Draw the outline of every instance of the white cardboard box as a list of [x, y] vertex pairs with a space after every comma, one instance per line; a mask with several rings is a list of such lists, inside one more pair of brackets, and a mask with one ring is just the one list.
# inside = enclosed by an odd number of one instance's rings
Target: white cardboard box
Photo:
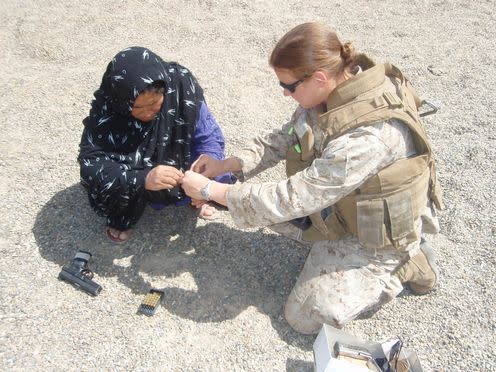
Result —
[[385, 358], [385, 356], [380, 343], [370, 342], [365, 342], [345, 332], [326, 324], [324, 324], [313, 345], [314, 361], [314, 372], [344, 371], [359, 372], [370, 371], [369, 369], [341, 360], [336, 359], [334, 348], [336, 342], [351, 345], [366, 351], [371, 354], [374, 358]]
[[[388, 355], [392, 345], [399, 340], [382, 343], [365, 341], [361, 340], [354, 336], [332, 326], [324, 324], [318, 335], [314, 342], [313, 348], [314, 358], [314, 372], [355, 372], [370, 371], [370, 369], [353, 363], [337, 359], [335, 353], [335, 344], [338, 342], [342, 344], [347, 345], [365, 352], [371, 355], [379, 364], [379, 368], [385, 368], [387, 362], [386, 352]], [[400, 348], [398, 361], [404, 361], [402, 370], [412, 372], [422, 372], [422, 368], [419, 360], [416, 354], [413, 350], [406, 348]]]

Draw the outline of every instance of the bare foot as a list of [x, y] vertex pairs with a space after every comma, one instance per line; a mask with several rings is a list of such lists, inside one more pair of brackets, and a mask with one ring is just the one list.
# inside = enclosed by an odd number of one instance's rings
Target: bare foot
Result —
[[109, 239], [118, 244], [122, 244], [126, 242], [129, 238], [131, 234], [131, 229], [123, 231], [113, 228], [107, 227], [106, 229], [106, 233]]
[[213, 220], [219, 217], [218, 212], [214, 207], [206, 203], [200, 206], [199, 217], [200, 218], [207, 220]]

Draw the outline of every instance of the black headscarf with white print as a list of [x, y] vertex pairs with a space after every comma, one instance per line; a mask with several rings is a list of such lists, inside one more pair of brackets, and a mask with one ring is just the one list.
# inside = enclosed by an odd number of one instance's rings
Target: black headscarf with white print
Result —
[[[191, 161], [191, 141], [203, 96], [203, 91], [190, 71], [177, 63], [164, 61], [150, 50], [140, 47], [132, 47], [120, 51], [108, 65], [99, 89], [94, 93], [95, 99], [92, 104], [89, 116], [83, 121], [85, 128], [80, 146], [79, 160], [84, 168], [86, 159], [94, 159], [99, 157], [118, 162], [122, 171], [142, 170], [160, 164], [173, 166], [183, 171], [189, 168]], [[144, 88], [155, 81], [165, 81], [164, 101], [161, 110], [151, 122], [143, 122], [131, 116], [134, 101]], [[178, 186], [175, 190], [166, 191], [169, 200], [180, 199], [185, 195]]]

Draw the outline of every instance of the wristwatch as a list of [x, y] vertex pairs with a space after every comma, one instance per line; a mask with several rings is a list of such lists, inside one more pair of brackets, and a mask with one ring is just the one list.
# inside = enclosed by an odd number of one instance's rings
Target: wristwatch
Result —
[[210, 194], [209, 190], [210, 186], [213, 182], [211, 179], [205, 186], [200, 189], [200, 193], [203, 199], [209, 201], [210, 199]]

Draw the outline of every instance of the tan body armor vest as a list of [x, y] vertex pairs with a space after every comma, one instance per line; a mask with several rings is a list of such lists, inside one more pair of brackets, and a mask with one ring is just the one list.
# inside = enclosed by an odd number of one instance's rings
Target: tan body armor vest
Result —
[[353, 129], [393, 119], [399, 120], [409, 127], [417, 153], [414, 157], [396, 161], [365, 181], [360, 187], [323, 211], [311, 215], [312, 225], [309, 229], [303, 231], [303, 239], [308, 241], [335, 240], [349, 234], [357, 236], [361, 244], [367, 248], [376, 249], [391, 246], [397, 247], [420, 239], [414, 227], [414, 221], [419, 219], [430, 198], [438, 209], [443, 209], [441, 189], [436, 179], [434, 156], [424, 126], [420, 120], [418, 111], [421, 101], [409, 83], [398, 69], [390, 64], [374, 65], [366, 56], [362, 56], [364, 71], [341, 84], [330, 95], [327, 102], [327, 112], [320, 116], [319, 124], [326, 133], [320, 149], [314, 149], [313, 136], [310, 126], [304, 134], [297, 134], [299, 146], [290, 149], [287, 154], [286, 170], [288, 177], [308, 167], [316, 157], [320, 157], [327, 144], [332, 140]]

